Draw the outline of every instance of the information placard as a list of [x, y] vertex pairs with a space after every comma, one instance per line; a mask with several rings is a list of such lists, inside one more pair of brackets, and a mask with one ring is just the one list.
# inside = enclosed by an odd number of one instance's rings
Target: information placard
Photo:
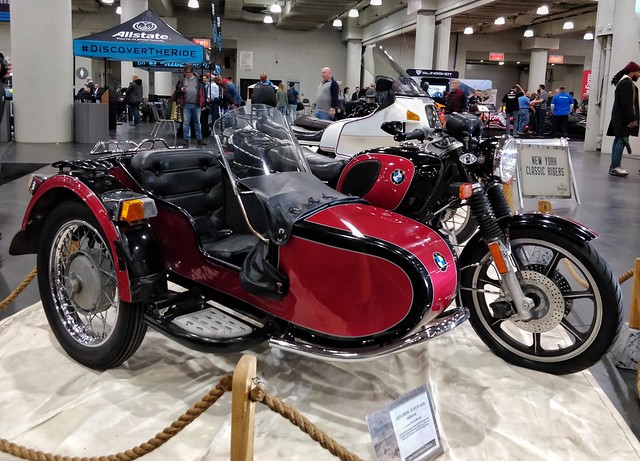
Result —
[[392, 404], [385, 408], [366, 416], [367, 423], [377, 459], [381, 461], [423, 461], [430, 460], [442, 453], [443, 449], [435, 420], [428, 387], [425, 385], [397, 399]]
[[[560, 139], [536, 140], [518, 140], [518, 147], [519, 179], [521, 195], [525, 197], [554, 198], [572, 199], [577, 191], [567, 140], [560, 137]], [[575, 200], [579, 201], [576, 195]]]

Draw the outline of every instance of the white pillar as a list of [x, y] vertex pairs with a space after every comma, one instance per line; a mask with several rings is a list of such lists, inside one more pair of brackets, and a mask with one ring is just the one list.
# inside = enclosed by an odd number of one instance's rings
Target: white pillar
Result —
[[361, 66], [362, 44], [362, 40], [358, 39], [347, 40], [347, 54], [346, 77], [345, 87], [349, 86], [352, 92], [356, 86], [361, 86]]
[[[15, 134], [17, 142], [51, 143], [73, 141], [73, 94], [72, 83], [74, 79], [72, 37], [71, 2], [67, 0], [49, 0], [44, 12], [42, 0], [20, 0], [11, 4], [11, 45], [12, 51], [15, 122]], [[35, 69], [45, 69], [47, 78], [43, 79], [43, 73]]]
[[[137, 68], [134, 69], [132, 62], [122, 61], [121, 64], [121, 85], [124, 89], [130, 84], [132, 75], [135, 73], [142, 80], [143, 86], [143, 97], [148, 97], [150, 84], [149, 79], [149, 74], [147, 71]], [[148, 9], [148, 0], [121, 0], [121, 24], [142, 13]]]
[[414, 62], [414, 68], [419, 69], [433, 69], [433, 65], [435, 28], [435, 12], [431, 10], [419, 10], [417, 14]]
[[539, 85], [545, 83], [547, 65], [548, 55], [548, 50], [541, 50], [537, 49], [531, 51], [529, 70], [529, 75], [528, 86], [524, 89], [527, 91], [531, 91], [535, 92]]
[[154, 74], [154, 90], [156, 95], [161, 96], [170, 96], [173, 92], [175, 88], [172, 82], [172, 72], [163, 72], [156, 71]]
[[436, 23], [436, 46], [435, 69], [444, 70], [449, 70], [449, 57], [451, 34], [451, 18], [447, 18]]

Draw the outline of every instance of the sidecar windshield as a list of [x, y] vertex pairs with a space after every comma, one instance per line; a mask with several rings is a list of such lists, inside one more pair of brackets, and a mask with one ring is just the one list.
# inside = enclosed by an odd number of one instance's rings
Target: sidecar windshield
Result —
[[407, 74], [405, 70], [400, 67], [386, 51], [375, 45], [370, 45], [366, 47], [362, 57], [362, 66], [376, 79], [382, 76], [390, 78], [394, 80], [391, 88], [395, 95], [403, 96], [420, 97], [430, 98], [424, 90], [420, 88], [416, 81]]
[[237, 179], [274, 174], [282, 172], [311, 172], [308, 164], [296, 139], [292, 134], [284, 115], [278, 110], [269, 106], [255, 104], [244, 106], [224, 114], [217, 120], [214, 126], [214, 133], [223, 161], [231, 174]]

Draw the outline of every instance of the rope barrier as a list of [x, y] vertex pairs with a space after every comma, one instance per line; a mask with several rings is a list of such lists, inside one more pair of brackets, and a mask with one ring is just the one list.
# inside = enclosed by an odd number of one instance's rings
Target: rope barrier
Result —
[[34, 267], [32, 270], [11, 294], [6, 298], [0, 302], [0, 310], [4, 309], [20, 295], [26, 288], [29, 284], [35, 277], [37, 274], [37, 267]]
[[226, 392], [231, 390], [232, 376], [228, 374], [221, 378], [218, 384], [213, 388], [198, 402], [156, 436], [141, 444], [129, 450], [112, 455], [96, 457], [70, 457], [51, 454], [27, 448], [8, 441], [0, 438], [0, 450], [11, 455], [30, 461], [125, 461], [134, 460], [149, 453], [158, 448], [179, 433], [215, 403]]

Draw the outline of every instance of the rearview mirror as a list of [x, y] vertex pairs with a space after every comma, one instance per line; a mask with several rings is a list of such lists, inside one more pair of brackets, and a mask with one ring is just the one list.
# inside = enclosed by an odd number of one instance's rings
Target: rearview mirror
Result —
[[382, 123], [381, 128], [383, 131], [391, 135], [402, 134], [404, 130], [403, 125], [403, 123], [398, 121], [389, 121]]

